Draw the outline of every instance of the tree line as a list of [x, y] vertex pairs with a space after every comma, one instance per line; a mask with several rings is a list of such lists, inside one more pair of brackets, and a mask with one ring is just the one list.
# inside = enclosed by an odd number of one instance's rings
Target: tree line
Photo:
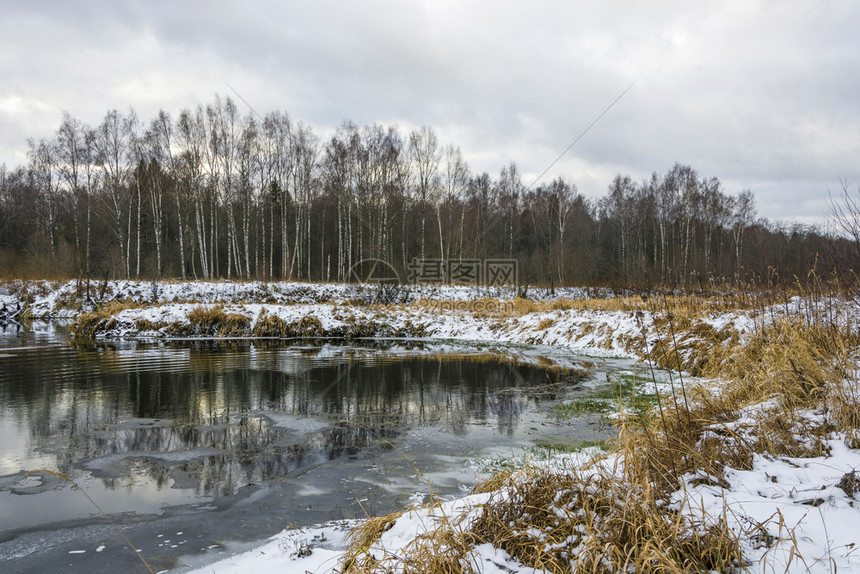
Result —
[[679, 164], [640, 183], [625, 175], [616, 176], [601, 199], [587, 199], [564, 177], [527, 187], [515, 162], [502, 167], [497, 176], [472, 172], [458, 146], [441, 144], [430, 126], [403, 133], [395, 126], [343, 124], [324, 142], [311, 127], [280, 111], [242, 114], [231, 98], [216, 96], [210, 104], [184, 109], [175, 117], [163, 110], [146, 123], [133, 112], [108, 111], [99, 125], [89, 126], [66, 112], [54, 136], [29, 142], [28, 164], [0, 171], [0, 269], [5, 276], [236, 279], [344, 281], [359, 262], [375, 258], [390, 263], [404, 278], [414, 259], [472, 260], [517, 259], [520, 283], [553, 285], [590, 284], [700, 286], [723, 280], [802, 277], [815, 265], [843, 269], [853, 256], [849, 244], [809, 226], [776, 224], [757, 218], [754, 196], [749, 190], [731, 196], [716, 177], [702, 177], [690, 166]]

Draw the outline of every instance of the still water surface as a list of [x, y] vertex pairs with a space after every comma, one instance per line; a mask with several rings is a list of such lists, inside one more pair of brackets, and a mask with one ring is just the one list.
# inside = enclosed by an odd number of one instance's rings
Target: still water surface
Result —
[[[364, 346], [291, 346], [269, 341], [71, 344], [62, 328], [38, 323], [30, 331], [0, 331], [0, 570], [22, 572], [146, 572], [141, 562], [78, 489], [82, 490], [116, 521], [156, 570], [197, 565], [288, 527], [388, 512], [407, 504], [425, 502], [431, 494], [447, 497], [465, 494], [475, 483], [475, 469], [467, 461], [540, 442], [603, 439], [605, 431], [592, 419], [559, 422], [548, 407], [579, 387], [583, 376], [577, 370], [539, 367], [473, 347], [390, 342]], [[58, 472], [75, 482], [45, 472], [26, 473], [38, 468]]]

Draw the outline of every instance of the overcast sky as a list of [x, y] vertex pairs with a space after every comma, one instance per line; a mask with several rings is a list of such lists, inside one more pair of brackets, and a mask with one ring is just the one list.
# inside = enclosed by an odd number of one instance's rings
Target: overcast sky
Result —
[[488, 171], [494, 178], [505, 164], [515, 161], [528, 185], [628, 87], [634, 85], [545, 176], [565, 175], [587, 196], [600, 197], [618, 172], [643, 180], [653, 171], [663, 174], [677, 162], [691, 165], [703, 176], [718, 176], [728, 193], [753, 190], [760, 216], [809, 223], [822, 221], [829, 190], [837, 192], [846, 178], [856, 187], [860, 170], [860, 2], [852, 1], [556, 1], [359, 1], [253, 2], [59, 1], [6, 0], [0, 20], [0, 161], [9, 168], [26, 163], [27, 139], [53, 135], [65, 110], [87, 123], [97, 124], [109, 109], [134, 110], [147, 122], [161, 108], [175, 115], [183, 108], [211, 102], [216, 93], [236, 98], [227, 83], [261, 114], [280, 108], [325, 136], [346, 119], [365, 124], [397, 125], [403, 132], [422, 125], [432, 126], [442, 143], [459, 145], [474, 172]]

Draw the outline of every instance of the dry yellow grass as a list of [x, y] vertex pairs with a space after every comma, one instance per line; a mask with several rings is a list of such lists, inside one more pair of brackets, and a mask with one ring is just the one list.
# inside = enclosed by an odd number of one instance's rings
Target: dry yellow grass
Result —
[[704, 316], [710, 313], [754, 309], [769, 304], [780, 302], [803, 292], [796, 288], [790, 292], [759, 292], [754, 295], [740, 292], [709, 294], [655, 295], [647, 294], [607, 298], [559, 299], [548, 301], [535, 300], [518, 297], [508, 301], [486, 298], [469, 301], [422, 299], [414, 301], [407, 307], [420, 307], [435, 310], [464, 310], [479, 318], [492, 318], [496, 319], [515, 318], [534, 313], [542, 313], [554, 311], [603, 312], [650, 312], [656, 315], [664, 312], [673, 316], [682, 329], [684, 321]]
[[[820, 456], [825, 453], [824, 441], [836, 431], [847, 435], [848, 446], [854, 445], [860, 418], [858, 384], [855, 377], [857, 349], [860, 343], [857, 329], [849, 317], [827, 312], [829, 300], [806, 292], [801, 308], [782, 317], [770, 316], [742, 343], [729, 328], [718, 331], [702, 323], [693, 315], [679, 317], [668, 312], [654, 322], [663, 330], [648, 358], [663, 367], [679, 369], [724, 381], [718, 390], [687, 388], [682, 378], [677, 377], [675, 392], [663, 400], [660, 415], [636, 437], [638, 455], [649, 462], [654, 483], [664, 488], [674, 488], [680, 475], [698, 468], [719, 477], [724, 467], [750, 468], [752, 453], [767, 453], [778, 456]], [[743, 414], [745, 422], [741, 425], [735, 424]]]
[[484, 511], [472, 528], [474, 536], [504, 550], [524, 564], [540, 570], [556, 573], [587, 572], [656, 572], [723, 571], [740, 566], [742, 559], [736, 538], [723, 522], [713, 527], [705, 527], [680, 511], [667, 510], [665, 498], [653, 487], [643, 466], [633, 458], [633, 450], [626, 453], [621, 477], [614, 471], [601, 468], [565, 472], [538, 470], [511, 479], [505, 486], [505, 495], [485, 505]]
[[264, 308], [253, 327], [252, 335], [256, 337], [285, 337], [289, 336], [288, 324], [284, 320], [277, 316], [268, 314]]
[[[340, 571], [346, 574], [386, 573], [419, 574], [427, 573], [445, 574], [477, 573], [482, 571], [473, 551], [477, 538], [463, 522], [461, 517], [450, 517], [440, 514], [428, 519], [435, 522], [435, 527], [411, 540], [405, 547], [396, 553], [386, 552], [381, 556], [379, 551], [372, 553], [371, 548], [387, 530], [391, 528], [402, 513], [397, 512], [385, 516], [368, 519], [350, 533], [350, 543], [341, 564]], [[438, 509], [439, 505], [437, 501], [430, 506]]]
[[94, 311], [90, 313], [82, 313], [74, 322], [70, 330], [71, 335], [76, 339], [81, 340], [89, 340], [94, 339], [96, 334], [113, 328], [116, 324], [115, 315], [123, 310], [131, 308], [138, 308], [139, 304], [126, 300], [121, 301], [110, 301]]
[[249, 333], [250, 318], [242, 314], [226, 313], [220, 305], [209, 307], [197, 307], [191, 310], [187, 316], [190, 324], [191, 334], [195, 335], [227, 337], [232, 336], [245, 336]]
[[402, 515], [404, 511], [398, 511], [383, 516], [368, 518], [350, 532], [348, 536], [349, 542], [343, 562], [342, 572], [357, 572], [368, 571], [377, 565], [377, 560], [367, 552], [377, 540], [394, 525], [397, 519]]
[[622, 447], [622, 469], [599, 467], [567, 472], [531, 469], [496, 477], [476, 490], [495, 493], [473, 518], [443, 516], [436, 519], [436, 526], [412, 541], [405, 548], [386, 553], [368, 551], [399, 517], [398, 513], [370, 520], [354, 531], [342, 568], [342, 572], [359, 573], [384, 572], [429, 573], [480, 572], [482, 568], [474, 547], [487, 543], [503, 550], [523, 564], [536, 570], [555, 573], [684, 572], [728, 571], [742, 567], [743, 561], [736, 535], [719, 519], [707, 526], [679, 510], [669, 510], [663, 491], [655, 489], [649, 478], [646, 463], [637, 461], [634, 454], [635, 443], [627, 440]]
[[750, 468], [753, 453], [798, 457], [825, 455], [825, 441], [839, 431], [850, 448], [860, 448], [860, 383], [856, 378], [856, 353], [860, 340], [856, 326], [834, 318], [820, 292], [803, 292], [806, 308], [761, 322], [744, 341], [730, 326], [718, 330], [704, 321], [711, 312], [746, 309], [763, 316], [765, 302], [786, 301], [795, 293], [773, 294], [764, 300], [742, 294], [708, 299], [688, 296], [643, 300], [628, 299], [541, 303], [518, 300], [511, 317], [554, 309], [647, 311], [654, 319], [656, 343], [649, 352], [639, 343], [645, 358], [656, 365], [721, 379], [718, 389], [689, 386], [683, 375], [675, 374], [671, 393], [665, 393], [654, 415], [637, 428], [623, 422], [614, 444], [621, 467], [612, 472], [598, 467], [573, 471], [531, 471], [500, 474], [475, 488], [475, 492], [505, 492], [487, 503], [477, 521], [466, 528], [443, 525], [397, 555], [377, 563], [363, 562], [358, 572], [435, 572], [476, 571], [473, 547], [487, 542], [506, 551], [525, 565], [549, 572], [694, 572], [741, 570], [744, 566], [737, 534], [728, 529], [723, 517], [711, 517], [708, 526], [666, 504], [684, 474], [696, 471], [717, 486], [728, 486], [721, 477], [725, 467]]

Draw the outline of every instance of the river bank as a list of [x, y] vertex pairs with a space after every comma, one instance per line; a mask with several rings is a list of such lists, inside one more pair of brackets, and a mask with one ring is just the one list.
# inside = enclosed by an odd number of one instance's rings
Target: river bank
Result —
[[[205, 572], [247, 572], [276, 565], [281, 571], [425, 571], [449, 568], [487, 572], [573, 571], [592, 568], [601, 571], [714, 570], [833, 571], [860, 567], [854, 523], [860, 516], [854, 497], [860, 488], [854, 469], [859, 466], [860, 389], [857, 381], [858, 311], [852, 300], [821, 293], [687, 295], [618, 297], [586, 290], [520, 293], [513, 289], [490, 292], [473, 288], [417, 287], [383, 303], [376, 288], [344, 285], [114, 282], [106, 285], [103, 299], [80, 297], [80, 289], [69, 282], [36, 294], [32, 287], [6, 290], [4, 304], [25, 306], [25, 315], [74, 318], [74, 335], [82, 339], [265, 337], [293, 339], [402, 337], [548, 346], [600, 355], [636, 357], [644, 369], [658, 365], [679, 370], [648, 417], [631, 417], [623, 410], [617, 414], [619, 436], [610, 454], [598, 459], [560, 459], [503, 475], [470, 498], [406, 511], [358, 524], [347, 539], [344, 524], [286, 531], [260, 549], [207, 566]], [[693, 383], [690, 374], [708, 378]]]

